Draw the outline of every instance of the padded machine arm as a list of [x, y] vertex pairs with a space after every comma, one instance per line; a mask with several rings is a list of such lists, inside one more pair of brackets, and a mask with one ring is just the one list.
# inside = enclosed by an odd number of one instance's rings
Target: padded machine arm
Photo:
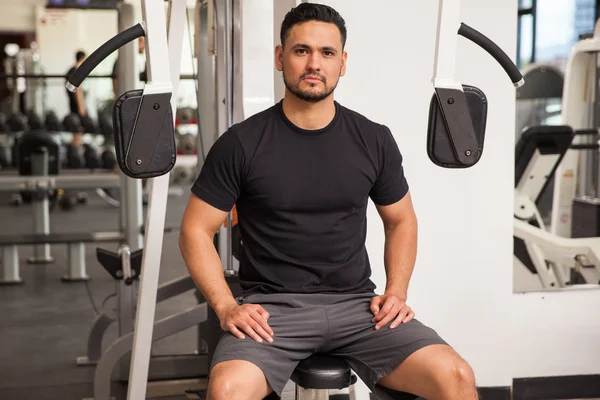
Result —
[[[469, 26], [460, 22], [460, 0], [440, 0], [435, 54], [433, 83], [435, 92], [430, 108], [428, 136], [428, 155], [432, 162], [444, 168], [467, 168], [473, 166], [480, 159], [483, 149], [483, 142], [487, 112], [487, 102], [483, 93], [478, 88], [466, 87], [454, 79], [455, 74], [457, 33], [475, 43], [497, 60], [509, 76], [515, 87], [523, 86], [524, 80], [519, 70], [502, 49], [486, 36]], [[464, 89], [469, 89], [469, 100], [466, 95]]]

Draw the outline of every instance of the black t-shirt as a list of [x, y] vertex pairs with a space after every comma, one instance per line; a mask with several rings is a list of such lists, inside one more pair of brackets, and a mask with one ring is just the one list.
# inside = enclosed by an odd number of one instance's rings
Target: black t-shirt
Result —
[[401, 154], [389, 129], [335, 102], [336, 115], [329, 125], [319, 130], [304, 130], [294, 125], [285, 115], [280, 102], [270, 108], [234, 125], [213, 144], [199, 175], [191, 190], [198, 197], [220, 210], [229, 211], [236, 205], [243, 244], [243, 251], [240, 262], [239, 277], [244, 293], [351, 293], [374, 292], [375, 286], [370, 279], [371, 269], [365, 245], [367, 228], [366, 211], [369, 197], [375, 204], [388, 205], [401, 200], [409, 190], [403, 171]]

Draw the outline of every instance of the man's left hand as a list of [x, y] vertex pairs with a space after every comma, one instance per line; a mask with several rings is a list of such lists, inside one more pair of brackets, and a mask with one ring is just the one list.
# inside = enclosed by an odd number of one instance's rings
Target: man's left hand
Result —
[[390, 326], [390, 329], [397, 327], [400, 323], [406, 323], [413, 319], [415, 314], [412, 310], [404, 301], [400, 300], [397, 296], [388, 294], [372, 297], [370, 308], [374, 315], [372, 322], [377, 322], [375, 329], [379, 329], [393, 320]]

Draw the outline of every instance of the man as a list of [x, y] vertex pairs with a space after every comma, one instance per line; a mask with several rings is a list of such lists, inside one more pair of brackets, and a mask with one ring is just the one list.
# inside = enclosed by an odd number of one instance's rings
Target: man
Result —
[[[390, 130], [333, 101], [333, 91], [346, 70], [346, 30], [343, 18], [331, 7], [303, 2], [287, 14], [281, 26], [281, 44], [275, 50], [276, 68], [282, 72], [287, 91], [282, 102], [229, 128], [214, 144], [194, 186], [182, 223], [180, 247], [191, 276], [219, 318], [224, 332], [213, 357], [207, 399], [262, 399], [273, 391], [279, 395], [299, 361], [318, 351], [342, 357], [380, 399], [390, 399], [383, 388], [411, 393], [431, 400], [442, 399], [471, 400], [477, 398], [473, 372], [467, 363], [431, 329], [414, 319], [414, 313], [406, 303], [408, 286], [416, 256], [417, 223], [403, 170], [401, 155]], [[221, 263], [211, 239], [235, 204], [244, 245], [238, 276], [244, 292], [235, 299], [224, 279]], [[374, 201], [385, 228], [385, 265], [387, 280], [384, 292], [376, 295], [365, 245], [367, 199]]]
[[[67, 94], [69, 103], [69, 107], [70, 113], [77, 114], [80, 118], [87, 115], [84, 98], [83, 90], [78, 90], [74, 93], [67, 90]], [[86, 57], [86, 53], [80, 50], [76, 52], [75, 57], [76, 61], [75, 65], [70, 68], [67, 73], [67, 78], [69, 78], [80, 65], [85, 61]]]

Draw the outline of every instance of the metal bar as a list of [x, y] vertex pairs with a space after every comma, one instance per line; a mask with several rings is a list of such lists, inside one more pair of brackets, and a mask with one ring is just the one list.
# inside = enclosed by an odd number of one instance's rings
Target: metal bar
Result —
[[62, 188], [63, 189], [85, 189], [102, 187], [103, 188], [115, 188], [120, 186], [119, 176], [112, 173], [97, 173], [88, 175], [66, 176], [59, 175], [57, 176], [4, 176], [0, 177], [0, 191], [9, 191], [32, 190], [40, 189], [45, 190]]
[[436, 88], [440, 87], [451, 88], [462, 91], [462, 86], [454, 79], [455, 73], [458, 29], [460, 25], [460, 0], [439, 0], [437, 32], [434, 59], [434, 66], [433, 83]]
[[[125, 242], [131, 249], [136, 250], [142, 247], [143, 243], [143, 238], [140, 232], [140, 228], [143, 223], [142, 200], [143, 193], [141, 180], [130, 178], [120, 171], [121, 190], [120, 191], [120, 222], [125, 238]], [[118, 76], [117, 85], [117, 92], [121, 94], [127, 91], [135, 89], [138, 85], [139, 75], [139, 68], [136, 60], [138, 48], [134, 42], [131, 42], [119, 49], [119, 53], [117, 69]], [[122, 31], [134, 25], [136, 21], [134, 5], [130, 3], [123, 3], [119, 5], [118, 22], [119, 31]]]
[[532, 36], [531, 62], [534, 63], [536, 60], [536, 45], [537, 33], [536, 35], [537, 27], [537, 0], [532, 0], [532, 13], [531, 11], [533, 21]]
[[214, 24], [212, 10], [212, 2], [205, 4], [198, 2], [196, 7], [197, 19], [198, 23], [195, 25], [198, 54], [196, 54], [197, 60], [197, 72], [198, 76], [197, 87], [197, 101], [199, 114], [197, 144], [198, 153], [197, 166], [196, 171], [198, 174], [203, 164], [208, 151], [218, 137], [216, 127], [214, 94], [215, 88], [214, 63], [214, 54], [211, 50], [214, 44], [210, 42], [210, 38], [213, 38], [212, 32]]
[[75, 243], [68, 243], [67, 245], [68, 257], [67, 272], [63, 279], [65, 281], [79, 281], [88, 280], [89, 278], [86, 271], [85, 254], [85, 244], [82, 242]]
[[7, 245], [1, 247], [2, 257], [2, 269], [0, 269], [0, 284], [14, 284], [23, 282], [20, 276], [19, 264], [18, 249], [17, 245]]
[[[140, 284], [133, 340], [133, 347], [127, 399], [134, 400], [145, 398], [149, 371], [157, 294], [169, 182], [169, 174], [149, 180], [151, 186], [148, 208]], [[163, 1], [145, 0], [142, 3], [142, 11], [146, 25], [147, 37], [146, 46], [148, 50], [147, 67], [151, 92], [166, 92], [166, 88], [172, 92], [171, 103], [172, 111], [177, 108], [180, 67], [186, 11], [186, 0], [172, 0], [171, 4], [168, 40], [166, 34], [167, 28]]]
[[[0, 79], [13, 79], [17, 78], [36, 79], [64, 79], [68, 78], [63, 74], [24, 74], [20, 75], [16, 74], [0, 74]], [[84, 79], [92, 79], [96, 78], [103, 79], [111, 79], [115, 77], [112, 75], [89, 75]], [[190, 80], [195, 79], [195, 76], [191, 74], [181, 74], [179, 79], [186, 80]], [[128, 3], [121, 3], [124, 4], [130, 4]]]
[[[132, 332], [115, 340], [106, 351], [98, 363], [96, 369], [94, 377], [94, 400], [110, 400], [111, 378], [113, 369], [120, 359], [131, 351], [136, 355], [136, 346], [139, 342], [134, 339], [134, 332]], [[151, 341], [156, 341], [197, 325], [206, 320], [207, 316], [207, 305], [203, 304], [195, 307], [167, 317], [160, 320], [150, 325]], [[128, 399], [133, 400], [144, 399], [147, 384], [147, 380], [143, 380], [143, 387], [138, 388], [133, 394], [142, 394], [142, 396], [133, 398], [129, 395]], [[135, 383], [139, 383], [139, 380], [129, 380], [129, 388], [132, 388]], [[132, 368], [130, 375], [137, 371]], [[131, 367], [138, 367], [133, 362]], [[148, 374], [149, 366], [146, 369], [146, 375]]]
[[[233, 125], [233, 92], [233, 62], [232, 45], [233, 13], [231, 0], [225, 0], [225, 56], [226, 76], [225, 81], [226, 91], [225, 95], [226, 113], [227, 129]], [[225, 275], [234, 275], [232, 248], [232, 211], [227, 216], [226, 243], [226, 258]]]
[[88, 336], [87, 347], [87, 356], [78, 357], [76, 360], [77, 365], [82, 366], [95, 365], [100, 359], [102, 355], [102, 341], [104, 334], [115, 319], [104, 313], [97, 316]]
[[[47, 190], [36, 190], [32, 193], [33, 197], [32, 203], [33, 215], [34, 234], [49, 234], [50, 230], [49, 213], [49, 202]], [[47, 148], [41, 148], [40, 151], [32, 153], [32, 175], [48, 176], [48, 163], [49, 157]], [[31, 263], [51, 263], [53, 260], [50, 253], [50, 244], [39, 244], [34, 246], [34, 255], [27, 260]]]

